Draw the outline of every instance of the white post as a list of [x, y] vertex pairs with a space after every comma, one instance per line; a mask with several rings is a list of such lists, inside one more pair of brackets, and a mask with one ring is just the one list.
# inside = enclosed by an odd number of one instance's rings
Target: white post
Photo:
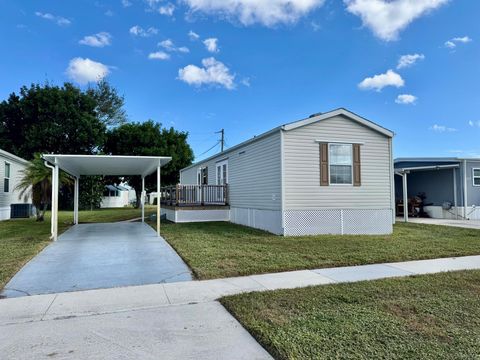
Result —
[[458, 221], [458, 210], [457, 191], [457, 185], [456, 172], [456, 168], [453, 168], [453, 183], [454, 199], [455, 213], [455, 217]]
[[54, 174], [53, 172], [52, 186], [53, 190], [52, 195], [53, 195], [52, 202], [52, 212], [53, 232], [53, 241], [57, 241], [58, 237], [58, 208], [59, 186], [59, 169], [58, 165], [55, 159]]
[[407, 172], [403, 172], [402, 178], [403, 182], [403, 195], [404, 215], [404, 222], [408, 222], [408, 191], [407, 176]]
[[144, 209], [145, 201], [145, 179], [142, 175], [142, 183], [141, 200], [141, 208], [142, 216], [141, 214], [142, 219], [142, 223], [144, 222], [145, 218], [145, 213]]
[[157, 168], [157, 235], [160, 236], [160, 216], [161, 212], [160, 205], [160, 191], [161, 193], [160, 184], [160, 170], [161, 168], [160, 163]]
[[74, 190], [74, 223], [76, 226], [79, 222], [79, 177], [75, 177]]
[[467, 161], [465, 160], [463, 160], [463, 178], [464, 182], [463, 186], [464, 188], [463, 194], [464, 192], [464, 197], [463, 202], [464, 208], [463, 214], [464, 212], [464, 219], [467, 220], [467, 216], [468, 196], [468, 190], [467, 185], [468, 187], [467, 176]]
[[45, 162], [46, 166], [52, 169], [51, 186], [51, 237], [50, 237], [53, 241], [54, 237], [55, 228], [54, 223], [54, 209], [53, 211], [54, 205], [53, 207], [55, 196], [55, 167], [49, 165]]

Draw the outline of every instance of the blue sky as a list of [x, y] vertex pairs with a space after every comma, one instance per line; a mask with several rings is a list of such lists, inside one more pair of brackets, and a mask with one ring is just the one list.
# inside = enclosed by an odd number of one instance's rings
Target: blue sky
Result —
[[24, 84], [48, 81], [55, 84], [71, 81], [83, 87], [103, 75], [125, 95], [127, 111], [131, 120], [140, 121], [151, 119], [190, 133], [190, 142], [198, 158], [212, 155], [219, 147], [201, 155], [216, 143], [218, 136], [214, 132], [224, 127], [229, 147], [283, 123], [304, 118], [313, 113], [345, 107], [396, 132], [394, 156], [480, 156], [480, 27], [478, 21], [480, 1], [463, 0], [189, 0], [7, 1], [0, 1], [0, 33], [3, 51], [0, 63], [0, 100]]

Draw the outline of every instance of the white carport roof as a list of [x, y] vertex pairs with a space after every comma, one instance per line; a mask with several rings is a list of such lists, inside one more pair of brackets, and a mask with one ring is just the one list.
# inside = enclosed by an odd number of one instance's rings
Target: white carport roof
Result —
[[42, 158], [54, 165], [56, 164], [61, 169], [77, 177], [84, 175], [113, 175], [117, 176], [136, 175], [140, 175], [144, 177], [151, 174], [156, 171], [158, 166], [162, 167], [171, 161], [171, 157], [157, 156], [133, 156], [111, 155], [76, 155], [54, 154], [44, 154]]

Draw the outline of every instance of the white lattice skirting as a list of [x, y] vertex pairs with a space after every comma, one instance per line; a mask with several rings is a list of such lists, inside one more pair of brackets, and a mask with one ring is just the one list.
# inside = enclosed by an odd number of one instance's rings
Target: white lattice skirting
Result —
[[282, 220], [282, 215], [281, 211], [277, 210], [264, 210], [249, 208], [241, 208], [231, 207], [230, 221], [234, 223], [251, 227], [271, 232], [278, 235], [282, 235], [283, 233], [281, 224]]
[[350, 234], [354, 235], [365, 234], [389, 234], [393, 232], [392, 219], [392, 209], [326, 209], [324, 210], [305, 210], [297, 211], [289, 210], [284, 212], [285, 223], [284, 234], [288, 236], [331, 234]]

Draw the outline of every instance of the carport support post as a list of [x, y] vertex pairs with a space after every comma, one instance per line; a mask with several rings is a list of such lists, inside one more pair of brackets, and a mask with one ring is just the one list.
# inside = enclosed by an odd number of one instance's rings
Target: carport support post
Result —
[[52, 207], [51, 211], [52, 215], [53, 233], [53, 241], [57, 241], [58, 235], [58, 207], [59, 185], [59, 168], [57, 162], [55, 161], [52, 180]]
[[160, 190], [161, 192], [160, 185], [160, 170], [161, 168], [160, 163], [157, 168], [157, 235], [160, 236], [160, 215], [161, 211], [160, 206]]
[[456, 168], [453, 168], [453, 185], [454, 197], [455, 215], [456, 220], [458, 220], [458, 210], [457, 191], [457, 185], [456, 172]]
[[79, 178], [77, 177], [75, 177], [74, 188], [74, 223], [76, 226], [79, 222]]
[[404, 215], [404, 222], [408, 222], [408, 193], [407, 174], [409, 174], [405, 171], [402, 175], [403, 191], [403, 195]]
[[144, 222], [145, 218], [145, 213], [144, 209], [145, 203], [145, 179], [142, 175], [142, 184], [141, 199], [141, 203], [142, 219], [142, 223]]

